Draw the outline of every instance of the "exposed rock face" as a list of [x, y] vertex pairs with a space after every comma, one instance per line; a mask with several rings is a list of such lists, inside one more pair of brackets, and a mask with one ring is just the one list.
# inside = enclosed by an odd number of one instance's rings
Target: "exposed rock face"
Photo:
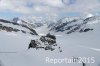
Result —
[[[56, 37], [53, 35], [51, 35], [50, 33], [45, 36], [41, 36], [40, 39], [36, 40], [31, 40], [30, 44], [29, 45], [28, 50], [30, 48], [34, 48], [38, 49], [41, 48], [45, 50], [51, 50], [51, 51], [55, 50], [55, 47], [57, 47], [56, 41]], [[59, 51], [61, 52], [63, 51], [59, 48], [61, 47], [58, 47]]]

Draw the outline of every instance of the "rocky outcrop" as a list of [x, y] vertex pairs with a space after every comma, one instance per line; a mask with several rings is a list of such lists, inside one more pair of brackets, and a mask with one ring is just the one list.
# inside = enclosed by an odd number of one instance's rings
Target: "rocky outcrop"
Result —
[[57, 46], [56, 39], [57, 38], [53, 35], [51, 35], [50, 33], [45, 36], [41, 36], [40, 39], [35, 40], [31, 40], [30, 44], [29, 45], [28, 49], [33, 48], [38, 49], [51, 50], [52, 51], [56, 49], [55, 47], [58, 47], [60, 53], [61, 52], [62, 52], [61, 48]]

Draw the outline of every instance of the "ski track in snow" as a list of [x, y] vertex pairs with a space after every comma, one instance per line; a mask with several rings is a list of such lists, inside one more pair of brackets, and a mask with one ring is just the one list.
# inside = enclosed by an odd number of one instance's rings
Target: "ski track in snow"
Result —
[[91, 47], [82, 46], [78, 46], [80, 47], [88, 49], [95, 51], [99, 51], [100, 53], [100, 49]]

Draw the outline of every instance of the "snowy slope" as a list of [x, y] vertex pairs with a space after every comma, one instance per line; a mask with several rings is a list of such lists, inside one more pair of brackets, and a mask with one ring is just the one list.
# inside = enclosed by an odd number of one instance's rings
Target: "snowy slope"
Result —
[[[32, 39], [36, 39], [40, 37], [36, 35], [34, 35], [27, 34], [12, 32], [0, 31], [0, 60], [1, 66], [83, 66], [82, 63], [54, 63], [56, 64], [52, 63], [46, 63], [46, 57], [53, 59], [55, 58], [56, 59], [62, 59], [76, 57], [74, 58], [81, 57], [86, 57], [86, 58], [90, 57], [94, 57], [95, 62], [93, 63], [86, 63], [86, 66], [99, 66], [100, 64], [100, 44], [99, 46], [100, 40], [99, 41], [100, 37], [99, 36], [100, 32], [100, 23], [96, 23], [92, 24], [88, 24], [91, 25], [88, 27], [91, 27], [95, 30], [84, 33], [75, 33], [68, 35], [67, 35], [64, 33], [60, 33], [50, 32], [56, 35], [57, 39], [57, 44], [62, 47], [60, 48], [64, 51], [60, 53], [57, 48], [55, 51], [47, 51], [40, 49], [39, 50], [33, 49], [29, 49], [29, 50], [27, 49], [29, 44], [31, 40]], [[47, 27], [47, 25], [43, 26], [38, 28], [36, 28], [36, 32], [40, 35], [44, 35], [48, 33], [49, 31]], [[17, 26], [16, 27], [17, 29]]]

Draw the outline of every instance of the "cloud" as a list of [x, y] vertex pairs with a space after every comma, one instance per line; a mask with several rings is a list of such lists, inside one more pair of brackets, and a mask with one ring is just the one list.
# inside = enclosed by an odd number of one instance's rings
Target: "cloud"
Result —
[[0, 3], [0, 11], [8, 11], [8, 10], [13, 12], [20, 13], [28, 15], [33, 15], [40, 14], [42, 16], [41, 14], [48, 15], [46, 14], [54, 16], [55, 15], [59, 16], [57, 15], [65, 13], [67, 13], [65, 14], [73, 12], [76, 13], [74, 12], [79, 13], [77, 12], [84, 14], [96, 12], [99, 12], [100, 10], [100, 1], [98, 0], [1, 0]]
[[[89, 11], [90, 9], [93, 10], [95, 8], [100, 6], [100, 2], [99, 4], [98, 0], [76, 0], [76, 2], [71, 5], [66, 5], [65, 9], [66, 7], [66, 11], [80, 11], [78, 12], [82, 11], [80, 12], [85, 11]], [[65, 3], [64, 2], [64, 4], [65, 4]], [[66, 4], [67, 4], [67, 3], [66, 2]]]

